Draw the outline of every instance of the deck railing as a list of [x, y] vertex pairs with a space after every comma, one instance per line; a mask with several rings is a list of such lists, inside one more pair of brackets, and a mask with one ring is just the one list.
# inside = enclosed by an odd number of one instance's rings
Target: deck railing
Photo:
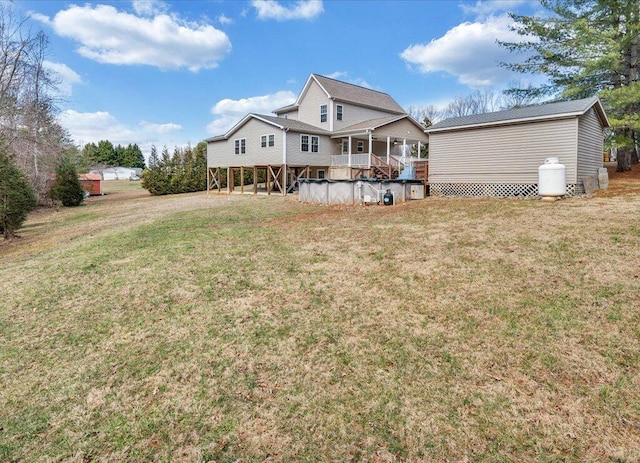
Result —
[[[369, 166], [369, 154], [351, 154], [351, 166], [356, 167]], [[349, 166], [349, 154], [342, 154], [340, 155], [332, 155], [331, 160], [331, 166]]]

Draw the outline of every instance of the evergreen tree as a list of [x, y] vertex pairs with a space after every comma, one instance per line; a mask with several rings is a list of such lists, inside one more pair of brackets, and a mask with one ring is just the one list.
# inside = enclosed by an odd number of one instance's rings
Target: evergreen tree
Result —
[[59, 201], [66, 207], [72, 207], [80, 205], [84, 199], [84, 191], [78, 179], [76, 167], [68, 155], [64, 155], [60, 159], [56, 169], [56, 177], [54, 185], [52, 186], [50, 194], [53, 199]]
[[16, 232], [27, 218], [28, 213], [34, 209], [37, 204], [35, 194], [27, 177], [16, 165], [14, 161], [6, 154], [6, 148], [0, 145], [0, 233], [7, 239], [14, 237]]
[[539, 16], [511, 15], [518, 25], [514, 29], [523, 37], [524, 41], [501, 44], [513, 52], [523, 52], [528, 56], [523, 62], [504, 64], [508, 68], [520, 72], [546, 75], [549, 79], [548, 83], [535, 88], [513, 89], [512, 92], [528, 95], [549, 95], [561, 99], [583, 98], [600, 93], [614, 127], [615, 141], [618, 146], [618, 171], [630, 170], [632, 161], [637, 162], [636, 146], [640, 129], [640, 86], [638, 82], [640, 43], [640, 2], [636, 0], [541, 0], [541, 4], [551, 13]]
[[143, 188], [147, 189], [151, 194], [156, 195], [202, 191], [206, 189], [206, 142], [202, 142], [197, 145], [196, 149], [192, 149], [190, 145], [183, 149], [176, 147], [173, 152], [173, 156], [169, 156], [169, 152], [166, 145], [163, 149], [161, 158], [158, 159], [156, 147], [152, 146], [148, 169], [143, 172], [142, 183]]
[[117, 162], [115, 150], [112, 143], [107, 140], [102, 140], [98, 143], [95, 155], [95, 159], [96, 163], [109, 166], [116, 166]]

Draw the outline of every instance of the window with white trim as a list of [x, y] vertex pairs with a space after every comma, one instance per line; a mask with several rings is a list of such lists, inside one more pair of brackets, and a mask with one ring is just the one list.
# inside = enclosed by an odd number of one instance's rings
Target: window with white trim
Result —
[[359, 140], [358, 142], [357, 140], [357, 152], [364, 152], [364, 141]]
[[317, 172], [317, 178], [320, 179], [324, 179], [325, 177], [325, 170], [321, 169], [318, 169]]
[[245, 137], [240, 139], [235, 139], [234, 142], [235, 154], [237, 155], [246, 153], [246, 141]]
[[308, 152], [319, 153], [319, 136], [313, 136], [305, 134], [302, 134], [300, 139], [301, 143], [300, 148], [301, 152]]
[[261, 147], [264, 148], [268, 146], [269, 147], [273, 147], [275, 144], [275, 136], [274, 134], [270, 134], [268, 135], [262, 135], [261, 138]]
[[343, 140], [341, 143], [342, 147], [341, 151], [343, 155], [344, 154], [348, 154], [349, 152], [349, 144], [347, 140]]
[[320, 123], [327, 122], [327, 105], [321, 105], [320, 108]]
[[336, 108], [336, 120], [341, 121], [343, 120], [343, 105], [337, 105]]

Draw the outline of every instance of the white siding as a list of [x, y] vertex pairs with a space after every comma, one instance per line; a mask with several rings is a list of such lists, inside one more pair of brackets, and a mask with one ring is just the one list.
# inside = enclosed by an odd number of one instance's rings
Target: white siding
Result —
[[[331, 113], [329, 106], [331, 102], [326, 94], [316, 82], [312, 81], [308, 89], [300, 103], [298, 111], [298, 120], [317, 127], [327, 130], [329, 130]], [[320, 105], [327, 105], [327, 122], [321, 123], [320, 120]]]
[[319, 136], [319, 153], [307, 152], [302, 152], [301, 149], [300, 137], [301, 133], [293, 132], [287, 132], [287, 165], [294, 165], [327, 166], [331, 165], [331, 154], [338, 154], [338, 146], [336, 142], [327, 136], [308, 134], [311, 136]]
[[[391, 113], [376, 109], [362, 107], [348, 103], [340, 102], [332, 102], [334, 107], [333, 110], [332, 115], [334, 119], [334, 130], [340, 130], [352, 125], [368, 120], [386, 117], [392, 115], [398, 115], [395, 113]], [[337, 105], [343, 105], [343, 121], [335, 121], [337, 113]], [[319, 120], [319, 108], [318, 110], [318, 122]]]
[[[277, 165], [282, 164], [282, 151], [283, 147], [282, 130], [274, 126], [255, 119], [250, 119], [246, 124], [237, 131], [227, 140], [209, 142], [207, 146], [207, 161], [209, 167], [249, 166], [260, 165]], [[241, 138], [246, 138], [246, 154], [235, 154], [234, 140]], [[275, 146], [262, 148], [261, 145], [261, 135], [275, 134]]]
[[569, 184], [576, 183], [577, 123], [577, 118], [496, 127], [489, 127], [430, 134], [429, 183], [519, 183], [538, 184], [538, 168], [548, 156], [557, 156], [566, 167], [566, 177]]
[[598, 169], [603, 166], [603, 129], [599, 119], [592, 107], [589, 111], [579, 118], [578, 129], [578, 150], [577, 173], [577, 178], [579, 183], [584, 177], [598, 175]]

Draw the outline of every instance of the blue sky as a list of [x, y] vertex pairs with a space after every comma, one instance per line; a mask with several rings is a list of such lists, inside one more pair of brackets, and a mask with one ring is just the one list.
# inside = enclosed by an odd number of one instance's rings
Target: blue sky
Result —
[[479, 89], [499, 90], [523, 76], [512, 75], [497, 64], [512, 57], [496, 45], [496, 40], [513, 40], [508, 12], [532, 14], [540, 7], [536, 0], [484, 0], [346, 1], [334, 0], [262, 1], [218, 0], [83, 2], [21, 1], [11, 4], [21, 16], [28, 16], [32, 27], [42, 29], [50, 39], [47, 64], [61, 81], [60, 121], [78, 145], [107, 139], [116, 144], [137, 143], [147, 155], [152, 144], [172, 148], [223, 133], [250, 111], [266, 114], [293, 101], [312, 72], [390, 93], [401, 106], [444, 105], [449, 101]]

